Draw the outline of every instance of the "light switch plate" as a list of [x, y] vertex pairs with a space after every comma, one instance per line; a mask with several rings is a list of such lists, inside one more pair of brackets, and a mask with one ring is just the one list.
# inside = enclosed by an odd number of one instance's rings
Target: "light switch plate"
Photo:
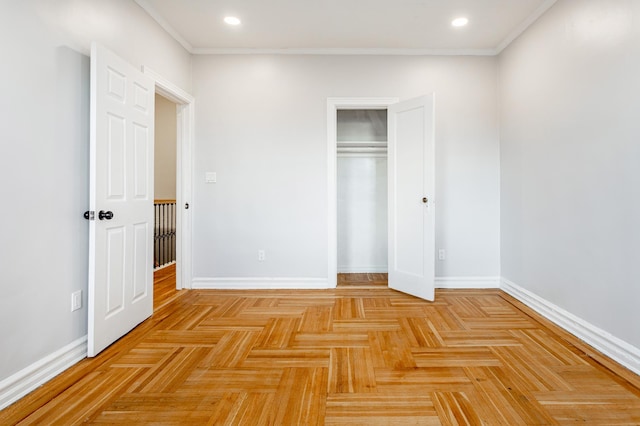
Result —
[[205, 183], [216, 183], [217, 181], [217, 173], [215, 172], [206, 172], [205, 175]]
[[71, 294], [71, 310], [72, 312], [78, 310], [82, 308], [82, 290], [79, 290]]

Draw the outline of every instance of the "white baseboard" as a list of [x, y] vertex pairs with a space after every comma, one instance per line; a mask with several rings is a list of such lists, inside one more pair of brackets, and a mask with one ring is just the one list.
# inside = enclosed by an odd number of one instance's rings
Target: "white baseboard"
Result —
[[176, 262], [175, 260], [170, 262], [160, 265], [154, 268], [154, 272], [161, 270], [177, 263]]
[[496, 289], [500, 287], [500, 277], [435, 277], [435, 288], [440, 289]]
[[[328, 279], [318, 278], [288, 278], [266, 277], [229, 277], [225, 278], [193, 278], [192, 285], [192, 289], [225, 289], [238, 290], [261, 289], [321, 289], [334, 288], [328, 284]], [[500, 277], [435, 277], [435, 287], [442, 289], [486, 289], [499, 288], [500, 282]], [[374, 272], [369, 269], [367, 272]]]
[[328, 284], [328, 279], [320, 278], [293, 278], [285, 277], [281, 278], [275, 277], [230, 277], [226, 278], [194, 278], [192, 281], [192, 289], [226, 289], [237, 290], [260, 289], [321, 289], [334, 288]]
[[640, 349], [620, 339], [531, 292], [502, 277], [501, 284], [501, 289], [546, 318], [612, 359], [624, 366], [640, 376]]
[[87, 357], [87, 336], [84, 336], [25, 368], [0, 382], [0, 410], [8, 406], [61, 373], [83, 359]]
[[[192, 289], [230, 289], [235, 290], [258, 289], [321, 289], [334, 288], [328, 284], [328, 279], [318, 278], [288, 278], [266, 277], [229, 277], [225, 278], [193, 278], [192, 285]], [[435, 277], [435, 287], [442, 289], [488, 289], [499, 288], [500, 284], [500, 277]], [[366, 272], [373, 272], [368, 268]]]
[[387, 273], [389, 268], [385, 265], [379, 265], [377, 266], [338, 266], [337, 269], [338, 273]]

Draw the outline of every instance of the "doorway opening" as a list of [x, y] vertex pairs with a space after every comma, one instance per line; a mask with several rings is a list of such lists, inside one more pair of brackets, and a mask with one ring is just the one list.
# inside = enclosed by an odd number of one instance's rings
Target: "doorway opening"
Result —
[[[168, 102], [167, 108], [172, 112], [175, 119], [175, 127], [172, 131], [174, 136], [172, 170], [168, 175], [173, 175], [173, 179], [175, 191], [175, 209], [174, 218], [175, 222], [173, 239], [175, 245], [171, 246], [175, 255], [175, 262], [171, 265], [175, 279], [175, 286], [176, 290], [191, 288], [192, 271], [191, 260], [191, 217], [190, 213], [191, 175], [191, 159], [194, 118], [194, 98], [174, 84], [148, 67], [143, 67], [143, 73], [155, 80], [155, 90], [156, 100], [160, 96], [160, 102]], [[157, 182], [155, 174], [164, 173], [155, 169], [154, 184]]]
[[177, 125], [176, 104], [156, 93], [155, 98], [155, 115], [154, 172], [154, 269], [156, 270], [173, 265], [176, 261], [176, 147]]
[[176, 225], [176, 192], [177, 180], [176, 176], [177, 156], [177, 105], [156, 92], [155, 96], [154, 145], [154, 306], [155, 311], [177, 296], [176, 275], [176, 241], [179, 236]]
[[337, 285], [377, 285], [386, 286], [388, 282], [387, 219], [387, 109], [340, 109], [336, 110], [337, 220]]

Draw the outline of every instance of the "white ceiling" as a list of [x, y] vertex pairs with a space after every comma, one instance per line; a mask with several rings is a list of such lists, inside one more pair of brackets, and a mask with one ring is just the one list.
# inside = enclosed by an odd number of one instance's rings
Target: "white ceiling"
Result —
[[[557, 0], [146, 0], [134, 0], [189, 51], [194, 54], [265, 52], [279, 53], [420, 54], [461, 54], [496, 55], [551, 6]], [[469, 25], [462, 28], [452, 28], [451, 20], [459, 16], [469, 17]], [[224, 24], [223, 18], [230, 15], [236, 16], [243, 21], [237, 28]]]

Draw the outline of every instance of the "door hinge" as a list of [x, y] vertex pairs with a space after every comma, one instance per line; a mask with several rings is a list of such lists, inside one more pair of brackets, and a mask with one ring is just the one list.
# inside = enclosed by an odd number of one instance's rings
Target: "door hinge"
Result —
[[83, 216], [84, 216], [85, 219], [90, 220], [95, 220], [95, 211], [85, 211]]

